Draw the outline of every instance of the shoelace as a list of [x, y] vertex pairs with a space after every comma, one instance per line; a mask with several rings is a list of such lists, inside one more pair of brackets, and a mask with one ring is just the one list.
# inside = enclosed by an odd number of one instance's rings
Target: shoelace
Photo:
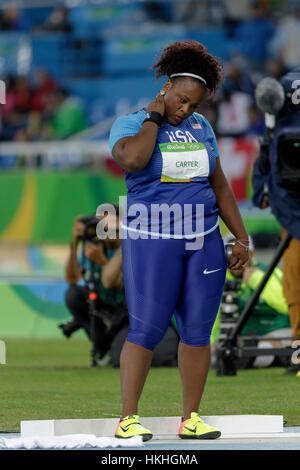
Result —
[[206, 423], [204, 423], [206, 422], [199, 417], [201, 416], [196, 416], [192, 418], [190, 418], [192, 423], [196, 428], [197, 424], [201, 424], [202, 426], [206, 428], [210, 428], [210, 426]]
[[[122, 427], [127, 430], [128, 430], [129, 427], [135, 427], [133, 428], [140, 427], [141, 425], [141, 423], [136, 419], [138, 418], [133, 417], [131, 418], [127, 418], [129, 419], [123, 420], [121, 423]], [[126, 422], [125, 426], [124, 424], [122, 425], [122, 422], [123, 422], [126, 421]]]
[[132, 422], [134, 423], [130, 423], [129, 426], [134, 428], [135, 429], [141, 427], [141, 423], [139, 422]]

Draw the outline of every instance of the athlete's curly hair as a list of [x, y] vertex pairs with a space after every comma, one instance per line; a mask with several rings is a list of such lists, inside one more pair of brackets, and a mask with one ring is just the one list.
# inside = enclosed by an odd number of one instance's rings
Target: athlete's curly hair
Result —
[[178, 41], [173, 43], [169, 46], [162, 50], [157, 62], [150, 69], [156, 69], [156, 78], [166, 75], [169, 77], [173, 74], [187, 72], [202, 76], [207, 81], [207, 88], [211, 94], [216, 91], [223, 79], [223, 66], [217, 58], [207, 52], [207, 48], [199, 42], [192, 40], [188, 40], [184, 41]]

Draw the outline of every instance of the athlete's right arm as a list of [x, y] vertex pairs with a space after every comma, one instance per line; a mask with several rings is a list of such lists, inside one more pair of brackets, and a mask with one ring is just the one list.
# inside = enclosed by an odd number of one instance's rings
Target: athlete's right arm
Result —
[[[158, 131], [158, 127], [156, 123], [150, 122], [142, 123], [141, 129], [134, 135], [121, 138], [114, 144], [112, 151], [112, 155], [115, 160], [122, 169], [130, 173], [136, 173], [140, 171], [148, 164], [154, 149]], [[159, 93], [155, 99], [148, 106], [146, 112], [153, 111], [159, 112], [163, 116], [165, 112], [165, 105], [163, 96]]]

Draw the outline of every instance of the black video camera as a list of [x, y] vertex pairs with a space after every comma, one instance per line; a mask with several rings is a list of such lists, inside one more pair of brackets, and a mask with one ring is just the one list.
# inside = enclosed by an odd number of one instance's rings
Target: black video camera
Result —
[[261, 207], [263, 200], [267, 199], [274, 215], [282, 226], [294, 237], [300, 240], [300, 86], [300, 66], [281, 77], [280, 81], [270, 78], [263, 79], [258, 85], [255, 92], [257, 106], [265, 113], [266, 123], [266, 129], [261, 147], [261, 152], [254, 165], [253, 178], [253, 195], [252, 199], [255, 206]]

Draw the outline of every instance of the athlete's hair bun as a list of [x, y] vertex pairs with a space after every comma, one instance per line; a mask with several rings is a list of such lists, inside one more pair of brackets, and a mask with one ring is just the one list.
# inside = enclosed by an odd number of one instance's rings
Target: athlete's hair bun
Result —
[[208, 53], [207, 48], [198, 41], [190, 40], [178, 41], [173, 43], [161, 51], [157, 61], [150, 69], [156, 69], [156, 78], [166, 75], [169, 77], [173, 74], [178, 73], [191, 73], [202, 76], [206, 80], [208, 89], [211, 93], [215, 92], [217, 88], [223, 79], [223, 65], [221, 64], [221, 60]]

